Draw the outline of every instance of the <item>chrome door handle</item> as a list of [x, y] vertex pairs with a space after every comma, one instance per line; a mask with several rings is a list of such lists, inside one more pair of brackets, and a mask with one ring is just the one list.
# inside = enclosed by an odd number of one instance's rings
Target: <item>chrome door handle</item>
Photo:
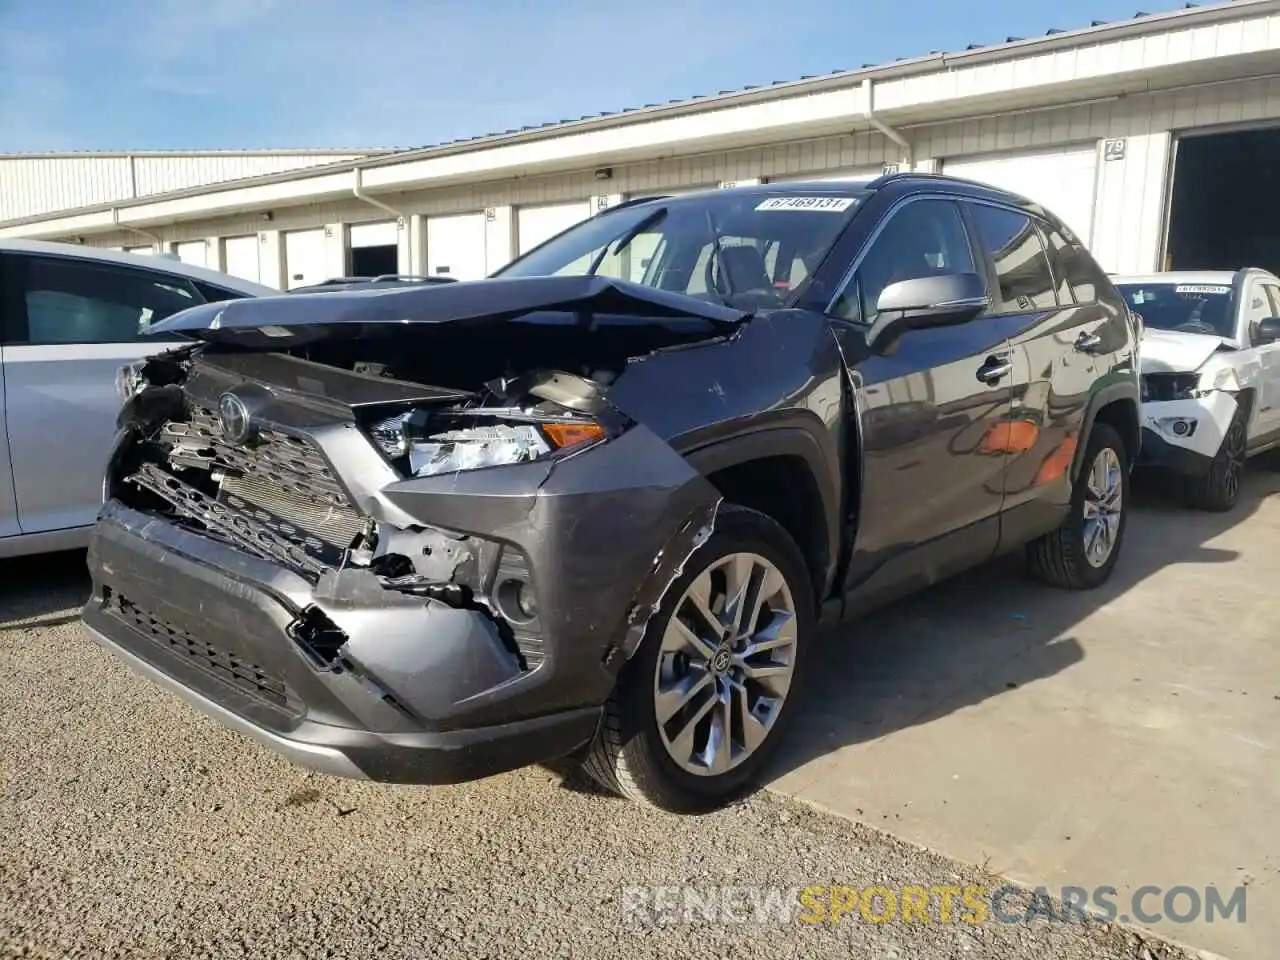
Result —
[[978, 380], [988, 384], [993, 384], [1006, 376], [1012, 371], [1013, 365], [1010, 361], [1002, 357], [989, 357], [983, 366], [979, 368], [976, 374]]
[[1077, 351], [1091, 353], [1095, 351], [1102, 346], [1103, 341], [1101, 336], [1095, 332], [1081, 332], [1074, 343], [1074, 347]]

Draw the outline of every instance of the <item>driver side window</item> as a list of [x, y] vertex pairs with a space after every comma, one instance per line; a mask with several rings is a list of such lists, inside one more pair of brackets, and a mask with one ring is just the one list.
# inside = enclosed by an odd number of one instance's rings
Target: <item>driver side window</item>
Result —
[[832, 310], [834, 316], [866, 324], [874, 323], [877, 313], [876, 306], [883, 289], [894, 283], [923, 277], [977, 272], [973, 256], [959, 208], [952, 200], [924, 199], [909, 202], [892, 215], [863, 258], [852, 281], [838, 296]]

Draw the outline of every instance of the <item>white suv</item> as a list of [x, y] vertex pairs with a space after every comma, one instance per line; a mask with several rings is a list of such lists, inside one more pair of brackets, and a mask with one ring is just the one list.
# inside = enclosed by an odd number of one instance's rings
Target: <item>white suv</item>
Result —
[[1170, 469], [1186, 477], [1191, 504], [1212, 511], [1231, 510], [1238, 498], [1245, 459], [1280, 447], [1280, 278], [1256, 267], [1234, 271], [1170, 272], [1112, 278], [1133, 312], [1140, 315], [1145, 330], [1140, 344], [1143, 436], [1140, 464]]

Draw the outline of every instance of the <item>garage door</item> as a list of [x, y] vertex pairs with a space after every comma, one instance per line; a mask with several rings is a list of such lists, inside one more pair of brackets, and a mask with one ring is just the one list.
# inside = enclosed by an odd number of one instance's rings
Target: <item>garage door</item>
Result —
[[584, 200], [570, 203], [524, 207], [517, 211], [518, 251], [523, 254], [564, 230], [588, 218], [592, 212], [590, 201]]
[[1091, 240], [1096, 171], [1096, 148], [1090, 146], [1030, 154], [1009, 154], [969, 159], [946, 160], [943, 164], [943, 173], [993, 185], [1022, 195], [1044, 206], [1063, 220], [1087, 246]]
[[261, 272], [259, 254], [259, 241], [256, 235], [229, 237], [224, 242], [225, 270], [227, 274], [254, 282], [261, 282]]
[[384, 246], [396, 246], [398, 242], [397, 222], [391, 221], [370, 223], [354, 224], [349, 227], [349, 239], [351, 248], [362, 248]]
[[179, 260], [185, 263], [203, 267], [207, 266], [207, 243], [203, 240], [186, 242], [176, 244], [176, 252]]
[[154, 255], [154, 248], [149, 245], [148, 246], [130, 247], [125, 248], [127, 253], [138, 255]]
[[427, 218], [427, 250], [428, 270], [431, 275], [447, 275], [459, 280], [483, 279], [487, 274], [486, 241], [486, 225], [483, 213]]
[[325, 242], [324, 229], [318, 229], [285, 233], [286, 288], [291, 289], [300, 286], [322, 282], [326, 279], [325, 272]]

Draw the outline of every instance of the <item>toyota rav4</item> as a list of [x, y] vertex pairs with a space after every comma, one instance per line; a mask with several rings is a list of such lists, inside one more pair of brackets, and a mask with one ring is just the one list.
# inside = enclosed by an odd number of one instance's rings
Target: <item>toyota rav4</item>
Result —
[[1098, 587], [1120, 556], [1140, 427], [1134, 317], [1089, 253], [1056, 216], [1024, 199], [964, 180], [899, 174], [868, 182], [754, 186], [625, 203], [561, 233], [485, 281], [289, 295], [192, 307], [156, 327], [194, 342], [122, 371], [123, 408], [89, 560], [95, 589], [83, 615], [97, 639], [129, 664], [223, 722], [315, 770], [403, 783], [454, 782], [574, 756], [603, 784], [634, 799], [679, 812], [713, 807], [752, 786], [795, 714], [816, 629], [1024, 545], [1033, 574], [1068, 589]]

